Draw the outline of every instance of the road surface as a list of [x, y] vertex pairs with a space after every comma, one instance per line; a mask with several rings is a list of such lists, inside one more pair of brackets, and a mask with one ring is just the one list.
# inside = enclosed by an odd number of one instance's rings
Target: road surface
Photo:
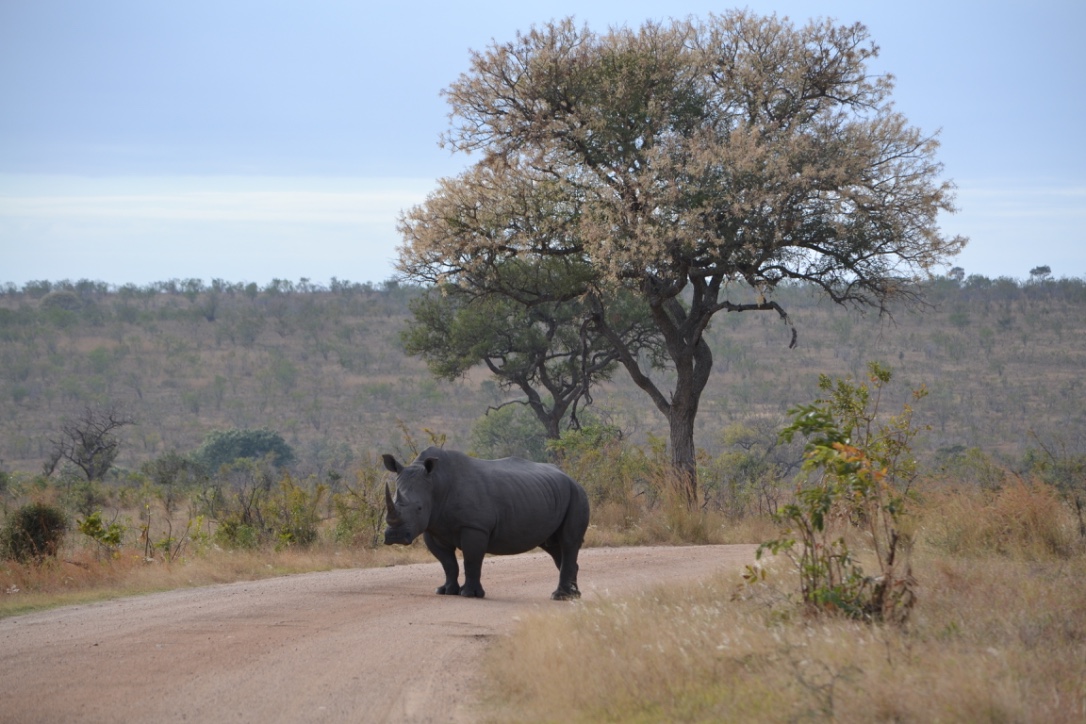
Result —
[[[512, 631], [517, 617], [527, 612], [567, 609], [575, 604], [548, 600], [558, 575], [549, 557], [541, 552], [509, 557], [487, 557], [482, 570], [486, 599], [437, 596], [432, 591], [444, 580], [438, 562], [373, 569], [350, 569], [174, 591], [48, 611], [0, 620], [0, 722], [457, 722], [473, 720], [483, 683], [480, 666], [488, 641]], [[737, 571], [753, 560], [755, 545], [680, 547], [596, 548], [581, 551], [579, 582], [585, 599], [634, 593], [663, 583], [696, 580], [721, 571]]]

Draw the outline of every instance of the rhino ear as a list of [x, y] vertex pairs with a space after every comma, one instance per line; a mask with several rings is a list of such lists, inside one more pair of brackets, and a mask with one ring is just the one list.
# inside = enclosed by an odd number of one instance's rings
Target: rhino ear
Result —
[[384, 454], [382, 457], [386, 469], [394, 473], [399, 474], [403, 469], [402, 465], [390, 454]]
[[427, 474], [431, 474], [436, 465], [437, 461], [437, 457], [429, 457], [424, 462], [424, 466]]

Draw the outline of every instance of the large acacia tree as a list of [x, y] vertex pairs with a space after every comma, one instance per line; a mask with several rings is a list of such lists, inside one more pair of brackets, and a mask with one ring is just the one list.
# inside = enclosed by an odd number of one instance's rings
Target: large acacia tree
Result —
[[[403, 214], [399, 268], [410, 278], [511, 295], [497, 272], [509, 258], [556, 260], [592, 272], [573, 285], [558, 285], [563, 295], [595, 306], [594, 325], [614, 346], [621, 364], [669, 422], [672, 459], [687, 481], [690, 500], [696, 500], [694, 421], [714, 360], [702, 336], [715, 313], [767, 311], [789, 319], [772, 294], [778, 285], [794, 280], [818, 286], [834, 303], [886, 310], [889, 301], [915, 299], [916, 283], [964, 246], [964, 238], [942, 236], [937, 224], [939, 211], [953, 211], [953, 184], [940, 178], [936, 139], [912, 127], [891, 105], [892, 78], [867, 70], [878, 51], [864, 26], [818, 21], [799, 27], [786, 20], [741, 12], [595, 33], [569, 19], [545, 25], [472, 55], [471, 68], [445, 91], [453, 121], [442, 142], [456, 151], [478, 154], [478, 160], [458, 177], [445, 179], [424, 203]], [[610, 325], [607, 301], [613, 288], [627, 289], [644, 299], [675, 374], [672, 389], [665, 389]]]

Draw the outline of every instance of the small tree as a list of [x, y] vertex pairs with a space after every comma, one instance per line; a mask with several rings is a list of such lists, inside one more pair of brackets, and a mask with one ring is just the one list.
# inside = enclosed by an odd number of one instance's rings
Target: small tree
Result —
[[357, 470], [354, 485], [342, 481], [346, 492], [334, 494], [333, 500], [336, 516], [336, 524], [332, 534], [337, 542], [362, 545], [376, 549], [381, 543], [381, 534], [384, 529], [387, 509], [384, 496], [385, 472], [383, 466], [378, 466], [377, 460], [371, 460]]
[[115, 554], [123, 539], [125, 531], [124, 526], [114, 520], [107, 524], [103, 522], [101, 511], [96, 511], [77, 521], [78, 530], [96, 542], [99, 556], [103, 551], [111, 557]]
[[119, 452], [120, 442], [115, 433], [123, 426], [134, 424], [134, 420], [120, 412], [115, 406], [99, 408], [88, 405], [77, 419], [62, 423], [60, 437], [50, 440], [53, 449], [44, 466], [44, 471], [47, 476], [52, 474], [60, 460], [67, 460], [81, 470], [88, 481], [102, 480], [113, 464]]
[[279, 483], [278, 491], [271, 497], [271, 506], [274, 518], [273, 527], [277, 549], [294, 546], [307, 547], [317, 540], [320, 521], [319, 507], [328, 488], [323, 484], [315, 483], [308, 486], [298, 485], [288, 474]]
[[[907, 557], [909, 540], [900, 527], [908, 490], [917, 472], [909, 444], [920, 429], [912, 426], [912, 408], [906, 404], [902, 413], [889, 419], [885, 424], [876, 424], [883, 387], [891, 380], [891, 370], [877, 363], [869, 364], [871, 387], [845, 379], [834, 381], [823, 375], [819, 386], [828, 396], [789, 411], [794, 420], [780, 435], [789, 442], [797, 432], [808, 439], [803, 467], [808, 482], [796, 491], [796, 502], [784, 506], [776, 518], [786, 524], [783, 537], [763, 543], [756, 554], [787, 552], [799, 569], [802, 601], [813, 611], [837, 612], [867, 620], [904, 623], [915, 601], [915, 583]], [[843, 527], [853, 525], [865, 531], [881, 575], [867, 576], [846, 542]], [[912, 393], [917, 401], [927, 394], [922, 387]], [[801, 545], [798, 555], [792, 553], [797, 542]]]
[[182, 489], [189, 487], [193, 487], [196, 483], [205, 479], [196, 463], [189, 458], [174, 452], [170, 452], [146, 462], [141, 467], [141, 471], [150, 478], [158, 488], [158, 493], [167, 516], [174, 513], [182, 499]]
[[259, 461], [246, 457], [240, 457], [220, 468], [220, 472], [226, 483], [224, 490], [218, 490], [214, 499], [209, 496], [204, 497], [219, 504], [216, 515], [219, 525], [215, 535], [219, 542], [234, 548], [255, 548], [267, 540], [274, 528], [271, 524], [272, 514], [269, 508], [269, 500], [274, 480], [275, 471], [268, 458]]
[[513, 456], [539, 461], [546, 461], [549, 457], [547, 451], [547, 434], [536, 416], [522, 406], [514, 405], [491, 410], [474, 424], [471, 431], [472, 453], [485, 458], [499, 458]]
[[1029, 271], [1030, 281], [1035, 283], [1047, 281], [1051, 275], [1051, 267], [1047, 265], [1042, 265], [1033, 268]]

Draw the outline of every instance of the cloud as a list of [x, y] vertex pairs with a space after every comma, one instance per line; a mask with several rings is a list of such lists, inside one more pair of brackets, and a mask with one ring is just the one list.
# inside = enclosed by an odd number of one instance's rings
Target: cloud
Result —
[[988, 182], [959, 184], [958, 203], [964, 213], [1000, 219], [1015, 218], [1047, 218], [1055, 221], [1081, 218], [1086, 216], [1086, 186], [1072, 185], [1051, 185], [1047, 184], [1027, 185], [1011, 183]]
[[30, 180], [21, 185], [9, 176], [0, 186], [0, 218], [53, 220], [80, 219], [181, 222], [253, 222], [319, 224], [393, 224], [400, 210], [421, 202], [434, 183], [431, 179], [345, 179], [215, 178], [183, 177], [172, 179], [58, 179], [51, 189], [39, 180]]
[[57, 177], [0, 175], [0, 282], [24, 283], [32, 279], [90, 278], [116, 284], [143, 283], [180, 277], [270, 280], [274, 278], [344, 278], [379, 281], [389, 278], [399, 236], [395, 228], [398, 212], [422, 201], [435, 184], [432, 179], [392, 178], [187, 177]]

